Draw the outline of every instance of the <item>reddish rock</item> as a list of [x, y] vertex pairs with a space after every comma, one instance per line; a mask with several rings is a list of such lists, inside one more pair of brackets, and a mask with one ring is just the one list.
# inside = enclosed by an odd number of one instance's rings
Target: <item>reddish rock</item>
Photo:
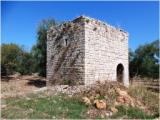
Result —
[[103, 100], [95, 100], [94, 102], [96, 106], [97, 109], [106, 109], [106, 102]]
[[82, 98], [82, 99], [85, 104], [87, 105], [91, 105], [91, 102], [89, 98], [85, 97]]
[[118, 111], [119, 110], [114, 107], [111, 107], [111, 110], [113, 113], [117, 113]]
[[119, 89], [121, 88], [117, 88], [116, 91], [119, 95], [120, 96], [127, 96], [128, 94], [126, 91], [122, 90]]
[[124, 103], [125, 101], [123, 97], [124, 96], [118, 96], [116, 100], [116, 101], [120, 103]]

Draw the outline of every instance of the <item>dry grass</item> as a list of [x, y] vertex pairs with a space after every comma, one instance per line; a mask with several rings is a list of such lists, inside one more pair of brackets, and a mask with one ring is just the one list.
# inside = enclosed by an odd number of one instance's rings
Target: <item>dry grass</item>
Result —
[[6, 78], [2, 78], [1, 85], [1, 93], [2, 98], [6, 96], [12, 96], [16, 94], [23, 94], [31, 92], [33, 92], [33, 90], [39, 89], [41, 87], [45, 86], [45, 78], [43, 78], [38, 76], [24, 75], [26, 76], [12, 77]]
[[159, 92], [159, 79], [146, 78], [142, 78], [138, 76], [135, 76], [135, 77], [131, 79], [131, 84], [134, 85], [142, 85], [143, 87], [147, 87], [146, 88], [155, 92]]
[[148, 107], [148, 110], [153, 114], [157, 114], [155, 115], [159, 116], [159, 103], [160, 99], [159, 94], [160, 96], [159, 85], [159, 81], [158, 79], [144, 78], [142, 78], [137, 76], [131, 79], [132, 83], [129, 88], [128, 90], [129, 94], [136, 98], [144, 103], [144, 105]]
[[131, 85], [128, 90], [128, 92], [130, 95], [143, 102], [145, 106], [147, 106], [149, 111], [153, 114], [157, 114], [158, 117], [159, 115], [158, 116], [159, 112], [159, 93], [153, 92], [149, 90], [147, 90], [147, 88], [145, 86], [141, 85]]

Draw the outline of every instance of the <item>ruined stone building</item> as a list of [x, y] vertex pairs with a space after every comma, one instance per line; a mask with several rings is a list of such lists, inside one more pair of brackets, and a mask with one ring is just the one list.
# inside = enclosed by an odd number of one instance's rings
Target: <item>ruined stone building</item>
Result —
[[93, 83], [96, 81], [101, 81], [106, 80], [117, 81], [121, 82], [125, 85], [129, 85], [128, 72], [128, 35], [129, 34], [118, 28], [113, 27], [101, 21], [92, 18], [81, 16], [71, 21], [70, 21], [55, 27], [53, 26], [49, 29], [47, 37], [47, 80], [48, 85], [55, 84], [60, 84], [83, 85], [88, 85]]

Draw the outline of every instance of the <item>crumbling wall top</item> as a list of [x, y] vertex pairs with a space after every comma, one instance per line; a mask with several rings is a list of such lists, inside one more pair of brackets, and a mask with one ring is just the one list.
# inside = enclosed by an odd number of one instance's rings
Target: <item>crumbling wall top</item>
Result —
[[128, 37], [128, 32], [127, 32], [122, 29], [117, 27], [112, 27], [114, 26], [110, 25], [107, 23], [100, 20], [96, 19], [86, 16], [82, 15], [83, 16], [80, 16], [76, 18], [73, 20], [71, 21], [76, 22], [83, 22], [81, 21], [89, 23], [90, 22], [91, 22], [98, 25], [98, 26], [107, 27], [108, 27], [114, 30], [117, 30], [123, 33], [127, 34]]

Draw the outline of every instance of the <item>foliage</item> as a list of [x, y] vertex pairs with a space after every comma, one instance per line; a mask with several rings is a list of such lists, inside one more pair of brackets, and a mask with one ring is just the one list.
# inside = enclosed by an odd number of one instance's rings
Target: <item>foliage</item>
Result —
[[158, 40], [153, 42], [152, 43], [143, 45], [144, 46], [139, 46], [135, 51], [135, 52], [130, 51], [130, 75], [131, 77], [137, 75], [141, 75], [139, 76], [145, 77], [158, 78], [159, 74], [159, 59], [160, 61], [159, 54], [159, 42]]
[[37, 43], [32, 48], [31, 53], [29, 53], [23, 50], [23, 47], [21, 47], [17, 45], [12, 43], [10, 44], [2, 44], [1, 47], [2, 52], [1, 53], [2, 57], [1, 62], [2, 72], [1, 70], [2, 75], [8, 75], [18, 72], [22, 74], [31, 74], [32, 72], [36, 72], [40, 74], [38, 75], [45, 76], [46, 74], [46, 50], [47, 46], [46, 45], [47, 35], [47, 31], [51, 25], [56, 25], [56, 24], [55, 20], [51, 19], [47, 19], [49, 20], [43, 20], [39, 25], [37, 33]]
[[[58, 25], [56, 21], [53, 19], [49, 19], [47, 20], [42, 20], [39, 25], [37, 33], [37, 42], [32, 48], [31, 53], [28, 53], [23, 50], [22, 47], [12, 43], [8, 44], [2, 44], [1, 47], [1, 57], [2, 55], [1, 62], [1, 71], [2, 75], [11, 74], [18, 71], [22, 74], [31, 74], [32, 72], [36, 72], [40, 75], [42, 76], [46, 76], [46, 59], [47, 37], [47, 30], [51, 27], [49, 26], [54, 26]], [[145, 77], [158, 78], [159, 76], [159, 65], [160, 61], [159, 50], [159, 40], [157, 40], [153, 42], [152, 43], [143, 45], [144, 46], [139, 46], [134, 52], [130, 50], [129, 53], [129, 64], [130, 76], [132, 77], [138, 75]]]
[[4, 75], [7, 74], [13, 74], [13, 72], [17, 71], [18, 65], [20, 58], [21, 55], [23, 51], [22, 50], [18, 45], [12, 43], [10, 44], [2, 44], [1, 47], [1, 57], [2, 55], [1, 60], [2, 72]]
[[2, 50], [1, 54], [2, 54], [1, 62], [2, 72], [1, 70], [2, 75], [6, 75], [15, 74], [13, 73], [18, 72], [22, 74], [31, 74], [32, 72], [32, 66], [33, 62], [31, 61], [33, 61], [31, 56], [30, 53], [26, 52], [23, 48], [15, 44], [11, 43], [12, 44], [2, 44], [1, 47], [1, 52]]
[[33, 63], [34, 65], [33, 59], [30, 53], [24, 52], [23, 52], [20, 57], [20, 59], [18, 65], [17, 71], [23, 75], [26, 74], [31, 74], [33, 71]]
[[54, 19], [49, 19], [47, 20], [42, 20], [42, 21], [39, 25], [37, 33], [37, 42], [32, 48], [31, 54], [32, 54], [34, 61], [34, 71], [39, 73], [39, 75], [44, 76], [46, 76], [46, 58], [47, 60], [46, 56], [47, 42], [47, 30], [48, 30], [50, 26], [55, 26], [57, 24]]

